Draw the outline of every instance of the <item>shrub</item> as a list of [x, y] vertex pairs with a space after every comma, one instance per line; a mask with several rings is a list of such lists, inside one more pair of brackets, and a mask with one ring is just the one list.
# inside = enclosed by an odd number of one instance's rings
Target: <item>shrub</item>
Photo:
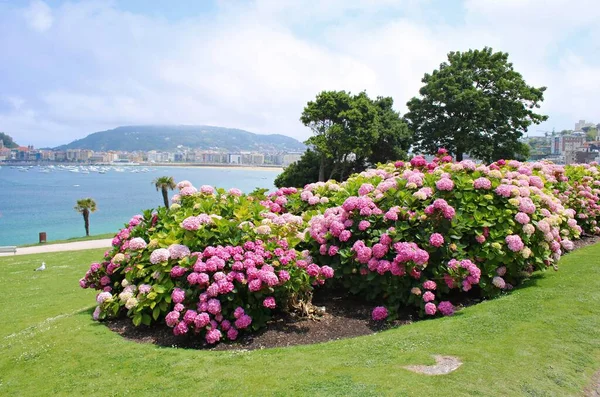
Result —
[[332, 270], [312, 263], [308, 253], [301, 254], [294, 248], [300, 240], [297, 235], [303, 219], [290, 214], [277, 215], [267, 211], [259, 202], [235, 189], [225, 192], [205, 185], [198, 191], [187, 181], [179, 183], [180, 193], [173, 198], [175, 202], [169, 210], [161, 207], [155, 214], [148, 211], [142, 216], [136, 216], [113, 240], [113, 249], [105, 254], [105, 261], [93, 264], [80, 283], [82, 287], [102, 290], [97, 296], [98, 307], [94, 313], [96, 320], [111, 317], [123, 312], [137, 325], [164, 321], [177, 335], [193, 333], [205, 338], [207, 343], [215, 343], [222, 339], [236, 339], [241, 330], [256, 330], [265, 325], [276, 309], [287, 310], [309, 299], [313, 284], [322, 284], [325, 278], [334, 276]]

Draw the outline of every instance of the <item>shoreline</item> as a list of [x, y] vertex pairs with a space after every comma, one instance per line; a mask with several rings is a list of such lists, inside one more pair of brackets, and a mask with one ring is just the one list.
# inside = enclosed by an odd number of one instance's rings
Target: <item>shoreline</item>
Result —
[[203, 168], [208, 168], [221, 169], [225, 168], [234, 169], [241, 169], [253, 171], [272, 171], [283, 172], [285, 167], [277, 165], [254, 165], [224, 164], [186, 163], [156, 163], [142, 162], [134, 164], [122, 163], [88, 163], [66, 162], [53, 162], [49, 161], [31, 162], [24, 161], [22, 162], [10, 162], [5, 161], [0, 162], [0, 166], [46, 166], [53, 165], [76, 166], [82, 166], [86, 167], [93, 166], [105, 166], [118, 167], [122, 166], [127, 167], [180, 167]]

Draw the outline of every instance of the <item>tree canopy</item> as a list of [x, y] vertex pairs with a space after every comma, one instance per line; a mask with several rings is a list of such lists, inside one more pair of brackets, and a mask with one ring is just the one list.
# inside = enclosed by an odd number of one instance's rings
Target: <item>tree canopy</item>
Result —
[[18, 146], [19, 145], [15, 142], [14, 141], [12, 137], [2, 132], [0, 132], [0, 141], [4, 141], [3, 142], [4, 147], [9, 148], [17, 148]]
[[535, 113], [543, 99], [544, 87], [537, 88], [527, 85], [521, 75], [513, 69], [512, 63], [508, 62], [508, 53], [496, 52], [486, 46], [483, 50], [470, 50], [466, 52], [449, 52], [447, 61], [431, 74], [426, 74], [422, 80], [425, 85], [420, 89], [420, 97], [412, 98], [407, 104], [409, 111], [405, 116], [409, 126], [415, 133], [414, 149], [419, 152], [434, 154], [441, 147], [445, 148], [460, 161], [465, 153], [487, 162], [503, 158], [510, 158], [524, 154], [526, 147], [519, 140], [532, 123], [538, 124], [546, 120], [547, 116]]
[[[317, 95], [314, 101], [309, 101], [303, 111], [300, 120], [313, 131], [313, 136], [305, 142], [312, 148], [304, 154], [318, 164], [318, 171], [315, 179], [308, 179], [313, 169], [308, 163], [308, 157], [299, 163], [305, 166], [285, 169], [290, 175], [288, 180], [295, 181], [295, 185], [335, 178], [343, 181], [350, 173], [363, 170], [370, 164], [403, 158], [410, 145], [411, 135], [405, 123], [399, 114], [393, 110], [393, 99], [389, 97], [379, 97], [373, 101], [364, 91], [354, 95], [345, 91], [323, 91]], [[283, 175], [279, 180], [286, 180], [287, 176]]]

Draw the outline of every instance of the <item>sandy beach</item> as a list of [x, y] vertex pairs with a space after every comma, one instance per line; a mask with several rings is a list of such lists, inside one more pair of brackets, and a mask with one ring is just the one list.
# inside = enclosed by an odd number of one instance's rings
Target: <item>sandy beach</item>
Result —
[[111, 246], [112, 239], [102, 239], [98, 240], [93, 240], [77, 242], [54, 244], [30, 247], [18, 247], [16, 253], [0, 253], [0, 256], [5, 256], [22, 255], [42, 253], [50, 252], [71, 251], [99, 248], [110, 248]]

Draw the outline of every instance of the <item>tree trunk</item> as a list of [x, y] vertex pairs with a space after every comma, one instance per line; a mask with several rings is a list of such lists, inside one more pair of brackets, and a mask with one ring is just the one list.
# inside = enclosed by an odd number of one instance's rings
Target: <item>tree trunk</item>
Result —
[[164, 202], [165, 207], [168, 209], [169, 208], [168, 193], [166, 188], [164, 186], [162, 189], [162, 194]]
[[89, 210], [85, 209], [84, 208], [83, 214], [85, 229], [86, 233], [86, 237], [89, 236]]
[[456, 161], [459, 162], [463, 160], [463, 151], [459, 149], [457, 149], [456, 156]]
[[324, 182], [325, 176], [325, 158], [324, 154], [321, 154], [320, 166], [319, 171], [319, 180], [320, 182]]

